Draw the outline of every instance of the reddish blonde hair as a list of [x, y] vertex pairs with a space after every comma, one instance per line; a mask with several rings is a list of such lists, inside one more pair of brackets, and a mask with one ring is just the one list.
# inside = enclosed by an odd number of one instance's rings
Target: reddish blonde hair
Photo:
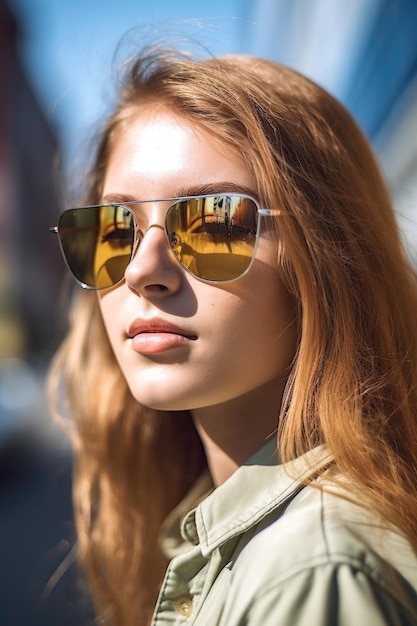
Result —
[[[90, 181], [89, 201], [98, 202], [112, 144], [121, 128], [142, 104], [159, 103], [239, 150], [258, 183], [257, 191], [263, 205], [281, 209], [285, 216], [277, 219], [276, 232], [280, 239], [280, 263], [298, 308], [299, 340], [297, 356], [281, 409], [279, 445], [283, 460], [292, 459], [318, 444], [328, 443], [339, 469], [349, 477], [353, 494], [407, 536], [417, 553], [417, 482], [415, 478], [417, 454], [417, 293], [415, 277], [403, 251], [389, 198], [368, 143], [347, 111], [326, 92], [296, 72], [269, 61], [240, 56], [196, 61], [172, 52], [147, 50], [131, 63], [126, 74], [119, 105], [102, 132]], [[98, 606], [106, 609], [109, 622], [119, 625], [148, 624], [165, 564], [157, 544], [160, 523], [206, 464], [203, 451], [189, 414], [171, 416], [140, 407], [130, 394], [110, 348], [94, 293], [79, 293], [73, 304], [69, 333], [55, 359], [51, 379], [65, 381], [70, 409], [75, 424], [76, 472], [74, 499], [82, 558], [88, 570]]]

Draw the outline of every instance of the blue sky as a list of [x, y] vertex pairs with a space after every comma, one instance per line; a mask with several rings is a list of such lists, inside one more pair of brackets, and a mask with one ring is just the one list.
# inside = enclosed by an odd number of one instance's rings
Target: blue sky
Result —
[[[191, 35], [215, 54], [234, 52], [253, 53], [274, 58], [301, 71], [321, 84], [348, 106], [366, 132], [376, 136], [405, 92], [406, 82], [411, 79], [416, 56], [415, 31], [417, 0], [350, 0], [346, 3], [332, 0], [8, 0], [20, 18], [22, 51], [25, 65], [46, 116], [57, 130], [63, 142], [64, 155], [85, 143], [86, 133], [111, 104], [112, 87], [117, 66], [111, 63], [116, 47], [129, 30], [136, 27], [135, 49], [141, 46], [143, 37], [168, 36], [173, 33]], [[379, 146], [384, 146], [386, 135], [380, 133]]]
[[[189, 33], [215, 53], [244, 52], [241, 35], [249, 26], [246, 0], [8, 0], [21, 23], [21, 49], [25, 66], [42, 107], [68, 147], [73, 149], [87, 130], [104, 111], [109, 101], [109, 91], [112, 80], [112, 60], [117, 46], [130, 29], [140, 27], [135, 41], [140, 42], [143, 34], [179, 32]], [[147, 32], [145, 25], [151, 25]]]

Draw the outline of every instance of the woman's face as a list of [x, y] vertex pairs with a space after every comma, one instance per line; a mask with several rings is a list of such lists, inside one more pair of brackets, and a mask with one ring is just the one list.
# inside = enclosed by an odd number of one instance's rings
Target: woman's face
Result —
[[[282, 281], [277, 266], [278, 244], [271, 234], [261, 235], [255, 260], [248, 272], [236, 281], [221, 285], [203, 283], [182, 269], [169, 248], [163, 228], [165, 212], [169, 203], [153, 202], [140, 205], [139, 225], [144, 237], [126, 271], [124, 282], [108, 290], [98, 292], [101, 311], [113, 350], [133, 395], [142, 404], [156, 409], [177, 410], [207, 407], [234, 400], [245, 394], [257, 393], [266, 384], [277, 382], [280, 386], [294, 355], [296, 329], [292, 301]], [[147, 200], [239, 190], [256, 196], [256, 183], [240, 155], [230, 147], [215, 140], [207, 133], [166, 110], [146, 108], [140, 110], [119, 135], [111, 153], [104, 181], [103, 201]]]

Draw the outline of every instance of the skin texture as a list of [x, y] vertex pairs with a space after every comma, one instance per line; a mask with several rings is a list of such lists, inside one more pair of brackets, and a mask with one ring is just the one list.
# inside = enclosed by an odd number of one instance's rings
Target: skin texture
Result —
[[[296, 344], [296, 328], [292, 301], [280, 277], [277, 261], [278, 249], [276, 240], [265, 229], [260, 239], [255, 260], [248, 272], [237, 281], [219, 286], [203, 283], [183, 270], [170, 251], [163, 229], [164, 216], [169, 203], [155, 202], [135, 206], [134, 210], [144, 238], [126, 270], [124, 283], [98, 294], [104, 321], [114, 352], [133, 395], [143, 405], [162, 410], [190, 409], [206, 450], [209, 465], [216, 483], [222, 482], [276, 430], [281, 398]], [[145, 200], [230, 191], [239, 188], [256, 196], [256, 185], [241, 156], [227, 145], [216, 142], [206, 133], [166, 110], [145, 107], [129, 118], [114, 144], [104, 180], [103, 201]]]

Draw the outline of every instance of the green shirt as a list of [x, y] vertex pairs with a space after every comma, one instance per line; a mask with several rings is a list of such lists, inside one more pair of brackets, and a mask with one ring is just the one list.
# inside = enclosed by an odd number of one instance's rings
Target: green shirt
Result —
[[176, 536], [174, 519], [169, 520], [163, 544], [172, 557], [161, 589], [152, 624], [156, 626], [342, 626], [409, 626], [417, 624], [417, 559], [407, 541], [398, 533], [389, 529], [369, 511], [336, 494], [312, 487], [303, 487], [301, 481], [330, 462], [332, 458], [325, 447], [320, 447], [288, 464], [278, 464], [274, 442], [270, 441], [222, 485], [214, 490], [186, 515], [182, 522], [181, 539]]

